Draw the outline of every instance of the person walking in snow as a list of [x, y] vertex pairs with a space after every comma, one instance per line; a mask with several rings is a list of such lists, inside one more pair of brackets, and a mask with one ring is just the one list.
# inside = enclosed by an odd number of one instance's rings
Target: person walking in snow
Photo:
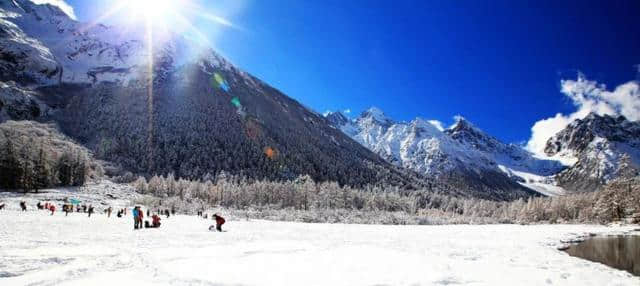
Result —
[[94, 207], [91, 205], [89, 205], [88, 210], [88, 217], [90, 217], [94, 212]]
[[225, 223], [225, 219], [217, 214], [215, 214], [214, 213], [213, 218], [216, 222], [216, 229], [217, 231], [222, 232], [221, 226]]
[[40, 201], [39, 203], [38, 201], [37, 205], [36, 205], [39, 210], [42, 210], [43, 208], [43, 206]]
[[25, 201], [21, 201], [20, 204], [21, 209], [22, 211], [26, 211], [27, 209], [26, 203]]
[[0, 205], [0, 210], [4, 209], [5, 205], [6, 204], [2, 203]]
[[151, 210], [147, 209], [147, 217], [150, 217], [150, 211]]
[[54, 204], [50, 204], [49, 207], [50, 212], [51, 210], [51, 216], [53, 216], [55, 212], [56, 208]]
[[112, 212], [112, 207], [110, 206], [107, 210], [107, 215], [109, 219]]

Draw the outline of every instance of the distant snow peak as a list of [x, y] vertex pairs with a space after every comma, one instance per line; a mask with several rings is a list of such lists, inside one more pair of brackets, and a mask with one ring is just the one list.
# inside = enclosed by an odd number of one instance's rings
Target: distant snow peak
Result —
[[[54, 9], [59, 9], [59, 11], [70, 17], [72, 19], [76, 20], [77, 18], [75, 14], [74, 8], [63, 0], [28, 0], [36, 4], [47, 4], [52, 6], [48, 7]], [[15, 1], [16, 0], [12, 0], [15, 4], [19, 6]]]
[[447, 129], [452, 130], [473, 130], [480, 133], [484, 133], [482, 131], [477, 128], [469, 121], [464, 117], [460, 115], [456, 115], [455, 117], [454, 115], [454, 124], [453, 124]]
[[384, 112], [380, 109], [376, 107], [372, 107], [364, 111], [357, 120], [358, 121], [371, 121], [379, 123], [385, 125], [389, 125], [393, 124], [393, 120], [386, 116]]
[[331, 123], [331, 125], [338, 127], [342, 126], [346, 124], [350, 121], [342, 112], [338, 111], [334, 112], [330, 111], [328, 111], [324, 113], [324, 117]]
[[564, 167], [556, 161], [538, 159], [517, 145], [503, 143], [482, 131], [461, 116], [456, 116], [456, 123], [445, 131], [439, 121], [427, 120], [419, 117], [407, 122], [396, 122], [389, 118], [378, 108], [373, 107], [367, 110], [355, 120], [350, 120], [339, 112], [328, 113], [326, 117], [331, 124], [366, 147], [392, 163], [431, 177], [448, 176], [453, 173], [466, 178], [481, 178], [470, 180], [477, 184], [468, 188], [481, 188], [479, 185], [488, 184], [500, 188], [510, 188], [522, 181], [528, 182], [530, 185], [521, 185], [528, 188], [535, 185], [537, 190], [544, 190], [546, 195], [553, 193], [547, 189], [553, 189], [555, 193], [562, 192], [546, 177], [560, 170]]

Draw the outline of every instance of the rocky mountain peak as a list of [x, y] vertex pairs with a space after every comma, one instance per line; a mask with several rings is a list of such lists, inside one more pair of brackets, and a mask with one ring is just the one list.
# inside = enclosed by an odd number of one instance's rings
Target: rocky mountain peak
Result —
[[338, 111], [339, 112], [329, 112], [325, 114], [325, 117], [329, 123], [333, 126], [339, 127], [344, 125], [348, 123], [350, 121], [345, 115]]
[[571, 191], [589, 191], [596, 190], [608, 181], [618, 178], [623, 174], [627, 174], [624, 169], [637, 169], [640, 164], [640, 122], [632, 122], [621, 116], [602, 115], [591, 113], [584, 118], [576, 120], [548, 140], [545, 150], [547, 155], [563, 158], [570, 158], [576, 162], [571, 167], [557, 175], [556, 178], [560, 185]]
[[623, 116], [599, 115], [592, 112], [586, 118], [576, 120], [570, 124], [564, 129], [548, 140], [547, 144], [545, 148], [545, 153], [551, 157], [559, 153], [566, 152], [577, 154], [585, 150], [594, 139], [600, 138], [615, 142], [625, 142], [636, 141], [640, 136], [640, 122], [633, 122], [629, 121]]
[[362, 113], [356, 120], [358, 122], [367, 122], [381, 125], [385, 127], [387, 127], [393, 124], [394, 122], [393, 120], [386, 116], [384, 112], [380, 109], [376, 107], [371, 107]]

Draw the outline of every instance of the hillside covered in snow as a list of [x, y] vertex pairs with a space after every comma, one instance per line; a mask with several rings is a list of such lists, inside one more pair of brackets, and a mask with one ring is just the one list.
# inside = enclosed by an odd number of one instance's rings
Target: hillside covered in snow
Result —
[[[426, 175], [451, 182], [463, 182], [457, 185], [462, 188], [503, 190], [510, 193], [527, 192], [530, 188], [546, 195], [562, 193], [561, 189], [554, 186], [551, 176], [564, 168], [558, 161], [539, 159], [519, 146], [512, 144], [506, 144], [479, 129], [462, 117], [457, 118], [456, 123], [445, 130], [429, 121], [417, 118], [409, 122], [397, 122], [387, 117], [379, 108], [371, 108], [352, 121], [340, 113], [330, 113], [326, 115], [328, 121], [354, 139], [390, 162]], [[561, 190], [550, 191], [555, 188]]]

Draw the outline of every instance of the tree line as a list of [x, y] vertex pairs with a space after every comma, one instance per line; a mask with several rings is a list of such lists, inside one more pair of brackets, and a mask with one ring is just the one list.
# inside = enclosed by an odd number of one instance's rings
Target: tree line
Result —
[[165, 176], [155, 176], [147, 180], [141, 176], [133, 184], [138, 192], [149, 194], [174, 205], [186, 212], [217, 207], [221, 207], [250, 217], [323, 222], [390, 223], [432, 224], [441, 223], [605, 223], [628, 218], [640, 220], [640, 178], [614, 182], [601, 191], [554, 197], [534, 197], [507, 202], [499, 202], [479, 199], [455, 197], [448, 194], [426, 190], [408, 191], [393, 187], [381, 187], [353, 188], [333, 182], [316, 182], [309, 176], [301, 176], [285, 182], [249, 180], [223, 173], [217, 176], [195, 181], [175, 178], [172, 174]]
[[27, 121], [8, 121], [0, 125], [0, 189], [20, 189], [25, 192], [32, 191], [37, 191], [41, 189], [58, 186], [82, 186], [96, 168], [96, 164], [92, 162], [86, 150], [72, 142], [67, 138], [58, 133], [54, 126]]

